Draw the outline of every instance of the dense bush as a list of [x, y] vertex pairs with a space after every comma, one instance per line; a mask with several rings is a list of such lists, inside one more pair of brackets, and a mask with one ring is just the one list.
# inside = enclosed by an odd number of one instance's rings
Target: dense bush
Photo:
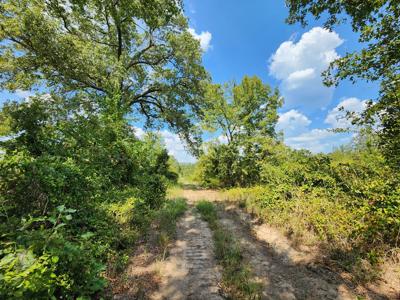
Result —
[[88, 99], [77, 97], [68, 100], [54, 96], [32, 97], [25, 102], [6, 104], [1, 114], [9, 120], [7, 131], [8, 138], [1, 142], [2, 154], [0, 161], [0, 237], [1, 241], [0, 258], [0, 298], [34, 299], [65, 298], [92, 298], [101, 294], [106, 285], [105, 272], [107, 267], [107, 274], [121, 268], [124, 263], [125, 253], [148, 227], [154, 210], [163, 206], [167, 182], [176, 180], [176, 174], [169, 170], [169, 156], [158, 139], [152, 136], [139, 141], [133, 129], [121, 118], [106, 114]]
[[264, 154], [261, 151], [260, 144], [261, 138], [251, 138], [237, 142], [228, 144], [210, 143], [207, 148], [205, 153], [200, 158], [195, 171], [198, 181], [203, 185], [209, 187], [221, 187], [250, 186], [260, 182], [260, 164], [258, 163]]

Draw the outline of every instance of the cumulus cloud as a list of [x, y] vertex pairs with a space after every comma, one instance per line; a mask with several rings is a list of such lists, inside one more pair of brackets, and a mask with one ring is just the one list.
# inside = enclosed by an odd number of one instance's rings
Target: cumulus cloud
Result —
[[269, 70], [271, 75], [281, 81], [281, 87], [282, 93], [285, 99], [285, 104], [287, 108], [298, 107], [296, 108], [316, 109], [327, 106], [331, 101], [333, 93], [333, 88], [329, 88], [323, 85], [321, 74], [329, 65], [332, 61], [339, 57], [336, 48], [341, 45], [343, 41], [336, 32], [329, 31], [320, 27], [315, 27], [303, 34], [297, 43], [292, 40], [286, 41], [280, 45], [276, 52], [272, 56], [270, 60]]
[[351, 120], [346, 118], [347, 112], [356, 113], [354, 114], [359, 114], [366, 109], [367, 105], [367, 100], [361, 100], [354, 97], [343, 99], [336, 107], [329, 111], [326, 117], [324, 123], [328, 124], [334, 128], [347, 128], [352, 127]]
[[276, 129], [279, 131], [283, 131], [285, 137], [292, 136], [300, 133], [303, 132], [309, 128], [307, 127], [311, 124], [311, 120], [308, 117], [296, 110], [293, 109], [289, 111], [281, 114], [280, 113]]
[[285, 143], [295, 149], [305, 149], [310, 151], [314, 153], [324, 152], [324, 153], [332, 151], [334, 148], [347, 143], [351, 141], [351, 136], [347, 134], [341, 134], [335, 133], [327, 129], [313, 129], [296, 136], [290, 137], [285, 139]]
[[330, 125], [329, 128], [311, 128], [312, 121], [308, 117], [297, 110], [293, 109], [284, 113], [280, 113], [276, 129], [284, 132], [284, 140], [287, 145], [295, 149], [305, 149], [315, 153], [323, 152], [326, 153], [331, 151], [338, 147], [351, 141], [352, 135], [348, 133], [338, 133], [331, 130], [334, 128], [343, 128], [347, 127], [349, 120], [339, 118], [338, 122], [336, 116], [345, 116], [345, 112], [338, 110], [342, 106], [350, 111], [359, 112], [364, 108], [365, 102], [355, 98], [348, 98], [339, 103], [335, 108], [328, 112], [325, 119], [325, 123]]
[[208, 51], [211, 46], [211, 43], [212, 35], [210, 32], [206, 31], [202, 31], [200, 34], [196, 33], [195, 29], [191, 28], [189, 28], [188, 31], [194, 38], [200, 42], [201, 49], [205, 52]]

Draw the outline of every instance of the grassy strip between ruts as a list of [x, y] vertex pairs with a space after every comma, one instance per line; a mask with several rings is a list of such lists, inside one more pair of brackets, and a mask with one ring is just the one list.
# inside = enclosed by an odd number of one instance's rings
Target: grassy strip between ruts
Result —
[[231, 232], [225, 229], [218, 221], [217, 211], [215, 206], [213, 203], [202, 200], [195, 206], [205, 221], [207, 221], [213, 233], [213, 237], [215, 245], [215, 253], [217, 258], [223, 269], [223, 287], [226, 293], [233, 299], [261, 299], [261, 285], [253, 280], [251, 279], [252, 275], [248, 265], [247, 266], [243, 259], [241, 247], [235, 239]]

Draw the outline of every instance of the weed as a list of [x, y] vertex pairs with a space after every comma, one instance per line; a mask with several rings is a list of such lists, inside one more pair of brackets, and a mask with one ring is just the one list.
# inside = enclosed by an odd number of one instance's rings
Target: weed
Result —
[[223, 285], [226, 292], [234, 299], [261, 299], [261, 285], [253, 280], [250, 268], [246, 264], [243, 258], [241, 247], [231, 232], [222, 227], [218, 221], [217, 211], [214, 205], [210, 202], [202, 200], [196, 206], [197, 211], [201, 214], [202, 218], [209, 223], [210, 228], [212, 229], [215, 248], [214, 249], [216, 257], [223, 268]]
[[156, 234], [156, 238], [155, 236], [157, 246], [160, 247], [162, 254], [162, 259], [165, 259], [170, 241], [175, 237], [176, 227], [176, 223], [179, 217], [183, 215], [187, 208], [186, 199], [180, 198], [172, 200], [166, 201], [163, 207], [159, 210], [154, 213], [154, 227]]

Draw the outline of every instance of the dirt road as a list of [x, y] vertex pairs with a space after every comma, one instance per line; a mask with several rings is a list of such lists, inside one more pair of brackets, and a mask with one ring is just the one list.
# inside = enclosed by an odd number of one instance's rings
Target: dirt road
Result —
[[[220, 290], [221, 270], [214, 257], [212, 234], [206, 222], [202, 221], [195, 209], [196, 202], [200, 200], [214, 201], [217, 205], [219, 221], [225, 229], [231, 231], [242, 246], [244, 259], [251, 268], [256, 280], [263, 285], [262, 299], [284, 300], [295, 299], [303, 300], [338, 299], [390, 299], [382, 295], [367, 290], [362, 297], [357, 296], [350, 282], [341, 276], [322, 266], [313, 263], [314, 256], [309, 252], [302, 252], [291, 247], [286, 237], [278, 231], [265, 225], [252, 221], [251, 216], [233, 206], [226, 205], [221, 200], [218, 192], [203, 190], [183, 190], [182, 195], [189, 202], [189, 208], [177, 225], [177, 238], [170, 250], [168, 258], [146, 267], [153, 273], [158, 273], [156, 288], [139, 299], [202, 299], [206, 300], [225, 299], [223, 291]], [[117, 299], [138, 299], [121, 297]]]

